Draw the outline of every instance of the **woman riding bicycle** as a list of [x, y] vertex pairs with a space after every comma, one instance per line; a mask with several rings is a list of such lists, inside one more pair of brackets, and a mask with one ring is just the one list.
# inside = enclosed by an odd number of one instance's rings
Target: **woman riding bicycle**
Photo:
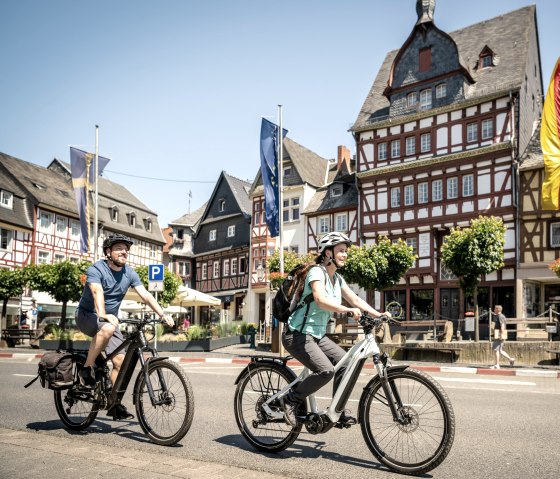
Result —
[[[97, 357], [104, 349], [107, 354], [111, 354], [123, 341], [123, 336], [118, 327], [119, 322], [117, 315], [122, 301], [129, 287], [133, 287], [142, 299], [167, 325], [172, 326], [174, 321], [164, 314], [163, 310], [151, 293], [146, 290], [134, 269], [126, 264], [129, 250], [133, 242], [129, 237], [121, 234], [115, 234], [107, 237], [103, 243], [103, 252], [107, 258], [98, 261], [88, 268], [86, 274], [86, 283], [76, 313], [76, 324], [81, 331], [92, 337], [92, 340], [85, 364], [79, 373], [80, 382], [87, 387], [95, 387], [95, 379], [93, 368]], [[117, 404], [108, 409], [108, 414], [115, 419], [129, 419], [133, 417], [122, 404]], [[120, 369], [125, 351], [112, 358], [113, 368], [110, 379], [114, 383]]]
[[[363, 311], [375, 316], [382, 315], [356, 295], [348, 286], [344, 279], [336, 271], [344, 266], [347, 256], [347, 247], [353, 243], [344, 233], [332, 232], [322, 237], [319, 243], [319, 254], [315, 261], [318, 264], [310, 269], [306, 278], [302, 299], [312, 292], [313, 300], [308, 307], [297, 308], [289, 319], [282, 337], [282, 342], [286, 350], [312, 372], [305, 380], [297, 385], [283, 398], [284, 416], [287, 423], [295, 427], [297, 423], [297, 412], [299, 405], [309, 395], [317, 391], [331, 380], [334, 374], [334, 365], [344, 357], [345, 351], [326, 336], [327, 326], [332, 313], [352, 313], [354, 320], [359, 320]], [[339, 423], [346, 426], [356, 424], [356, 419], [349, 415], [349, 411], [345, 410], [340, 417]], [[334, 392], [346, 369], [340, 368], [334, 379]], [[346, 300], [350, 307], [342, 306], [342, 299]]]

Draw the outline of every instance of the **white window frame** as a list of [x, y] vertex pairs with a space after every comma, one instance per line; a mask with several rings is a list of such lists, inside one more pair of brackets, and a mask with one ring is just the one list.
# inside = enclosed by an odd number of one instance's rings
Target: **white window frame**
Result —
[[212, 271], [213, 269], [213, 278], [215, 279], [219, 278], [220, 272], [220, 262], [218, 261], [214, 261]]
[[283, 169], [283, 178], [286, 178], [292, 175], [292, 166], [285, 166]]
[[407, 95], [407, 107], [413, 107], [417, 105], [418, 101], [418, 96], [417, 92], [412, 92]]
[[13, 245], [13, 231], [5, 228], [0, 228], [0, 250], [5, 251], [12, 251]]
[[481, 138], [484, 140], [493, 138], [494, 134], [493, 120], [491, 119], [486, 119], [481, 121]]
[[66, 261], [66, 258], [64, 254], [59, 253], [55, 253], [54, 256], [54, 264], [57, 264]]
[[53, 220], [52, 219], [52, 213], [42, 211], [40, 212], [39, 223], [39, 229], [40, 231], [50, 233], [52, 229]]
[[472, 174], [467, 174], [462, 177], [462, 196], [466, 197], [475, 195], [474, 194], [474, 175]]
[[404, 205], [406, 206], [410, 206], [414, 204], [414, 185], [405, 185], [404, 188]]
[[423, 182], [418, 184], [418, 203], [421, 204], [428, 203], [429, 199], [429, 195], [428, 182]]
[[430, 88], [428, 89], [422, 90], [420, 93], [420, 110], [426, 110], [431, 108], [432, 106], [432, 89]]
[[[65, 236], [67, 232], [68, 222], [68, 221], [67, 217], [56, 215], [55, 235], [60, 236]], [[60, 227], [62, 223], [63, 220], [64, 224], [62, 230]]]
[[438, 201], [442, 201], [443, 199], [443, 183], [442, 179], [437, 179], [432, 181], [432, 202]]
[[343, 192], [343, 186], [339, 184], [335, 185], [332, 185], [331, 188], [331, 197], [338, 197], [342, 196]]
[[247, 266], [245, 259], [245, 257], [240, 257], [239, 259], [239, 263], [238, 274], [243, 275], [241, 274], [245, 274]]
[[337, 214], [335, 218], [336, 230], [336, 231], [341, 232], [347, 232], [348, 230], [348, 215], [347, 213], [343, 213], [341, 214]]
[[550, 223], [550, 233], [549, 231], [550, 236], [549, 237], [550, 239], [549, 244], [550, 242], [550, 247], [555, 248], [560, 248], [560, 222], [552, 222], [554, 223]]
[[458, 177], [450, 177], [452, 178], [447, 178], [447, 199], [454, 199], [458, 198], [459, 194], [458, 187]]
[[405, 142], [406, 146], [406, 156], [411, 156], [415, 154], [416, 152], [416, 138], [415, 136], [411, 136], [406, 138]]
[[220, 201], [219, 199], [219, 210], [220, 212], [224, 212], [225, 210], [226, 203], [225, 199], [221, 199]]
[[229, 225], [227, 231], [227, 236], [228, 238], [235, 237], [235, 225]]
[[130, 213], [129, 216], [129, 222], [130, 226], [135, 227], [136, 225], [136, 214], [134, 213]]
[[216, 229], [214, 229], [209, 231], [209, 241], [216, 241]]
[[481, 68], [485, 68], [493, 66], [493, 62], [492, 55], [488, 54], [483, 56], [482, 56], [480, 60]]
[[208, 279], [207, 278], [207, 263], [204, 263], [202, 264], [201, 277], [204, 280]]
[[288, 199], [283, 199], [283, 220], [286, 222], [292, 222], [299, 221], [300, 217], [300, 209], [299, 207], [300, 201], [299, 197]]
[[391, 188], [391, 207], [394, 208], [399, 208], [401, 205], [401, 191], [400, 187], [395, 187]]
[[230, 273], [232, 276], [238, 274], [237, 271], [238, 259], [236, 258], [232, 258], [231, 261], [231, 269]]
[[229, 276], [230, 274], [230, 260], [228, 259], [224, 259], [223, 262], [223, 276]]
[[397, 158], [401, 156], [401, 147], [400, 149], [401, 144], [400, 140], [393, 140], [391, 143], [391, 158]]
[[39, 250], [38, 252], [37, 259], [37, 264], [49, 264], [51, 263], [51, 259], [50, 252], [48, 251], [43, 251]]
[[425, 133], [421, 135], [421, 151], [422, 153], [431, 151], [431, 134], [429, 133]]
[[436, 99], [438, 99], [445, 98], [447, 95], [446, 83], [441, 83], [436, 86]]
[[476, 142], [478, 139], [478, 124], [477, 122], [467, 123], [467, 142]]
[[8, 209], [13, 209], [13, 193], [10, 192], [5, 190], [0, 190], [0, 206], [1, 206]]
[[378, 155], [378, 161], [383, 161], [387, 160], [387, 144], [386, 142], [382, 142], [377, 145]]
[[329, 216], [325, 216], [323, 217], [319, 217], [318, 220], [318, 225], [317, 229], [319, 234], [325, 234], [329, 232], [330, 232], [330, 218]]
[[413, 252], [414, 254], [418, 254], [418, 239], [416, 238], [406, 238], [406, 241], [405, 239], [407, 246], [408, 246], [413, 248]]
[[76, 220], [70, 220], [70, 234], [72, 239], [77, 239], [80, 237], [81, 227], [80, 222]]

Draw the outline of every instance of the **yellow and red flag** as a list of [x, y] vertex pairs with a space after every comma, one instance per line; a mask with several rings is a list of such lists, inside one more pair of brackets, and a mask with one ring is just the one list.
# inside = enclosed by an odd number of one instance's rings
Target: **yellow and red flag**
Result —
[[541, 125], [541, 146], [543, 154], [545, 167], [545, 176], [542, 188], [542, 209], [547, 210], [560, 210], [560, 57], [553, 70], [550, 82], [545, 99], [542, 116]]

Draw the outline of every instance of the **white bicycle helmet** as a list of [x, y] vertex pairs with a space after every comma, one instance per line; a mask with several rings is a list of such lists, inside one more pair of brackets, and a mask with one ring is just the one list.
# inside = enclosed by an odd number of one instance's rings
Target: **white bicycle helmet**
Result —
[[346, 244], [349, 246], [353, 243], [346, 234], [338, 232], [331, 232], [320, 238], [318, 246], [320, 254], [324, 252], [326, 248], [331, 248], [338, 244]]

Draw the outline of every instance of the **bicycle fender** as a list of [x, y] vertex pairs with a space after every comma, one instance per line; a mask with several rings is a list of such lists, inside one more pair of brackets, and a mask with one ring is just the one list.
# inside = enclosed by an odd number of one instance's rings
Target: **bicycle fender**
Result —
[[[360, 398], [358, 410], [358, 423], [361, 423], [362, 418], [361, 416], [364, 404], [369, 390], [378, 382], [380, 382], [380, 378], [377, 374], [375, 377], [371, 379], [368, 383], [363, 389], [362, 394]], [[403, 371], [410, 367], [409, 365], [399, 365], [397, 366], [390, 366], [386, 368], [387, 375], [390, 377], [391, 373]]]
[[284, 358], [280, 358], [263, 356], [251, 357], [251, 362], [240, 372], [235, 381], [234, 384], [237, 385], [241, 378], [253, 367], [259, 364], [265, 364], [269, 363], [276, 364], [282, 367], [287, 367], [286, 365], [287, 361], [292, 358], [289, 356]]

